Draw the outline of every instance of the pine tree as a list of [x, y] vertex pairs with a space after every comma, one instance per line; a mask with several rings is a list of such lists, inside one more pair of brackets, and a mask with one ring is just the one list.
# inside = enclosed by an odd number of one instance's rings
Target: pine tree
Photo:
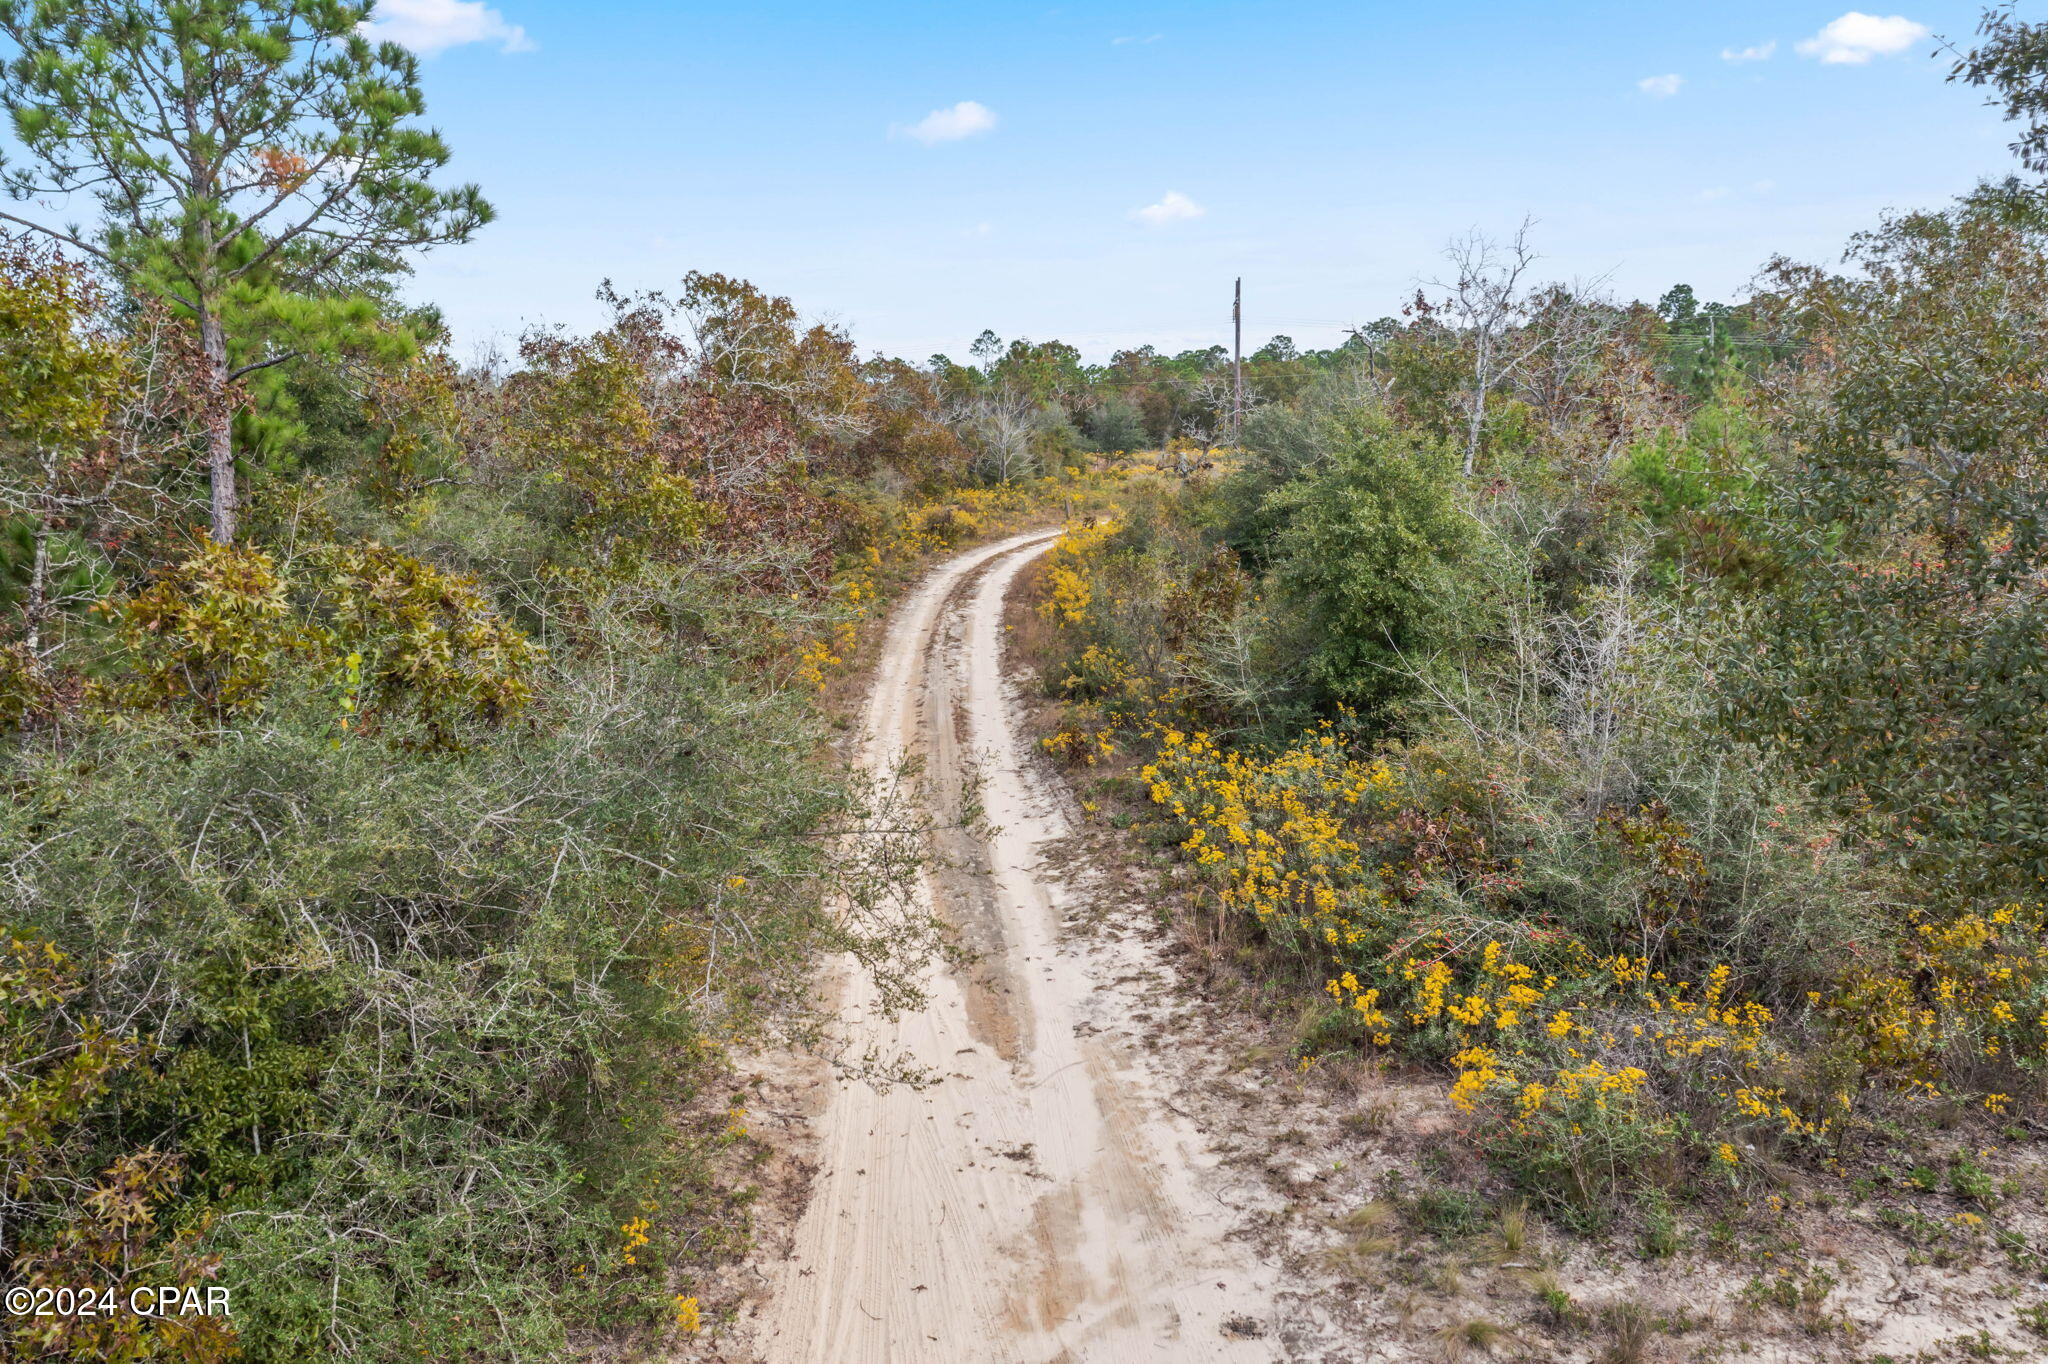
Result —
[[233, 432], [237, 385], [249, 374], [332, 344], [337, 331], [360, 330], [375, 314], [361, 286], [402, 269], [406, 251], [465, 240], [493, 216], [474, 185], [437, 190], [429, 180], [451, 155], [439, 134], [417, 122], [424, 109], [416, 58], [395, 43], [372, 44], [358, 31], [371, 7], [326, 0], [0, 0], [0, 28], [21, 50], [0, 74], [0, 98], [32, 163], [6, 169], [4, 186], [16, 201], [83, 192], [98, 199], [98, 228], [57, 228], [6, 212], [0, 214], [99, 258], [138, 295], [160, 294], [191, 314], [203, 356], [212, 535], [225, 544], [236, 535], [238, 502]]

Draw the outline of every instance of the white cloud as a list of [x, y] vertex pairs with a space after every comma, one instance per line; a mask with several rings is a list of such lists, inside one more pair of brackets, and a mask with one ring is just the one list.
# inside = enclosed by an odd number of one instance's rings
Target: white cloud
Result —
[[1684, 83], [1684, 76], [1674, 73], [1646, 78], [1638, 81], [1638, 88], [1644, 93], [1656, 98], [1668, 98], [1676, 95]]
[[1179, 191], [1168, 191], [1158, 202], [1132, 211], [1131, 217], [1154, 227], [1160, 227], [1176, 222], [1190, 220], [1201, 217], [1206, 213], [1206, 209]]
[[1747, 62], [1767, 60], [1773, 56], [1779, 44], [1774, 39], [1744, 48], [1725, 47], [1721, 53], [1722, 59], [1731, 62]]
[[966, 100], [949, 107], [934, 110], [916, 123], [893, 130], [929, 146], [964, 139], [991, 131], [997, 124], [997, 117], [993, 111], [976, 101]]
[[1866, 64], [1872, 57], [1898, 55], [1932, 34], [1926, 26], [1898, 15], [1883, 17], [1850, 11], [1826, 25], [1813, 37], [1799, 42], [1795, 47], [1801, 55], [1818, 59], [1825, 64]]
[[370, 19], [359, 26], [359, 31], [373, 42], [393, 41], [423, 56], [432, 56], [452, 48], [475, 43], [497, 43], [502, 52], [523, 52], [535, 49], [522, 27], [508, 23], [500, 13], [478, 0], [377, 0]]
[[1701, 202], [1713, 202], [1738, 197], [1763, 196], [1775, 190], [1776, 182], [1770, 179], [1758, 179], [1740, 187], [1721, 185], [1709, 187], [1698, 191], [1696, 198]]

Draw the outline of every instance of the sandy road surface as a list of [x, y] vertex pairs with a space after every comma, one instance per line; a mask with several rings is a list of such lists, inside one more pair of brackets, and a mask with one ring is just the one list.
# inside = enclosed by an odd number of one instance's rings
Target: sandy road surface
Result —
[[[1014, 716], [1004, 665], [1002, 601], [1018, 572], [1052, 540], [1042, 532], [972, 550], [942, 566], [898, 608], [866, 711], [864, 761], [886, 775], [906, 756], [922, 760], [924, 790], [939, 816], [942, 865], [927, 877], [925, 891], [981, 957], [931, 980], [928, 1008], [888, 1023], [864, 981], [849, 982], [843, 1018], [852, 1051], [908, 1052], [940, 1079], [921, 1089], [839, 1082], [821, 1119], [818, 1178], [788, 1258], [778, 1266], [759, 1342], [771, 1364], [1040, 1364], [1045, 1361], [1268, 1360], [1272, 1284], [1249, 1250], [1227, 1237], [1233, 1218], [1208, 1188], [1213, 1161], [1195, 1132], [1160, 1103], [1163, 1073], [1101, 1034], [1143, 1002], [1129, 996], [1129, 950], [1061, 931], [1073, 898], [1056, 845], [1069, 831], [1061, 794], [1038, 774]], [[976, 792], [994, 834], [970, 834], [956, 820], [964, 788]]]

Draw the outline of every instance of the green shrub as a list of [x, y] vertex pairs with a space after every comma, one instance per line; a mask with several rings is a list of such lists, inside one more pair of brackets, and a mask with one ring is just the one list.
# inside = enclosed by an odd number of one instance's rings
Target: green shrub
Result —
[[261, 549], [206, 543], [135, 596], [108, 604], [126, 650], [114, 675], [95, 689], [109, 715], [168, 709], [197, 713], [217, 722], [257, 712], [280, 685], [329, 685], [338, 729], [387, 728], [408, 741], [455, 748], [464, 727], [499, 723], [521, 712], [532, 696], [530, 676], [544, 652], [500, 615], [475, 581], [373, 542], [317, 545], [298, 565], [281, 566]]
[[[725, 1129], [679, 1138], [678, 1112], [723, 1088], [722, 1046], [771, 1026], [802, 1026], [807, 966], [821, 950], [851, 949], [881, 969], [931, 940], [920, 922], [860, 916], [885, 900], [906, 847], [839, 862], [821, 833], [852, 810], [855, 794], [810, 765], [824, 731], [808, 700], [740, 677], [717, 653], [650, 647], [650, 629], [707, 603], [653, 579], [580, 608], [552, 634], [567, 646], [533, 673], [539, 724], [473, 729], [465, 752], [337, 739], [332, 693], [314, 675], [286, 670], [267, 678], [261, 723], [191, 725], [175, 713], [83, 728], [63, 742], [20, 742], [4, 758], [12, 800], [0, 812], [0, 924], [73, 955], [68, 1007], [152, 1042], [149, 1052], [85, 1091], [46, 1148], [80, 1181], [149, 1146], [177, 1159], [180, 1179], [158, 1184], [163, 1224], [191, 1232], [190, 1253], [217, 1256], [236, 1292], [234, 1322], [249, 1358], [557, 1358], [573, 1326], [662, 1321], [671, 1258], [745, 1243], [745, 1211], [707, 1177], [706, 1157]], [[52, 1255], [69, 1233], [61, 1209], [4, 1207], [25, 1256]], [[849, 921], [823, 908], [835, 887], [856, 907]], [[628, 1247], [635, 1218], [649, 1243]]]
[[1266, 501], [1267, 514], [1280, 526], [1271, 546], [1273, 577], [1311, 685], [1322, 701], [1377, 715], [1415, 689], [1415, 677], [1453, 637], [1465, 589], [1460, 570], [1479, 552], [1478, 530], [1462, 503], [1465, 494], [1451, 450], [1440, 443], [1399, 429], [1371, 408], [1355, 408], [1327, 415], [1329, 459], [1310, 475], [1276, 489]]
[[1404, 1210], [1411, 1222], [1420, 1230], [1437, 1237], [1450, 1238], [1473, 1234], [1486, 1223], [1486, 1214], [1477, 1196], [1465, 1190], [1442, 1187], [1422, 1189], [1405, 1204]]

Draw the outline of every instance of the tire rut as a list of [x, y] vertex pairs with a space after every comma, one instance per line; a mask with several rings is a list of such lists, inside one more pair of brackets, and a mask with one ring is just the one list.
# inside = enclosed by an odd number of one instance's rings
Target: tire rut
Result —
[[[931, 975], [927, 1008], [889, 1021], [861, 979], [848, 980], [843, 1025], [850, 1051], [904, 1052], [940, 1078], [919, 1090], [835, 1080], [819, 1126], [819, 1172], [757, 1337], [769, 1364], [1047, 1364], [1051, 1361], [1272, 1360], [1272, 1345], [1225, 1326], [1271, 1315], [1271, 1274], [1232, 1233], [1235, 1220], [1204, 1184], [1213, 1161], [1197, 1134], [1160, 1101], [1164, 1077], [1099, 1034], [1140, 1005], [1113, 984], [1129, 967], [1061, 929], [1074, 869], [1050, 865], [1069, 828], [1060, 797], [1034, 770], [1033, 747], [1019, 731], [1004, 650], [1003, 602], [1017, 575], [1054, 537], [1040, 531], [967, 552], [943, 565], [902, 603], [889, 630], [866, 712], [864, 762], [882, 781], [908, 764], [923, 771], [923, 797], [936, 820], [935, 863], [921, 890], [976, 958]], [[978, 801], [984, 821], [961, 820]]]

